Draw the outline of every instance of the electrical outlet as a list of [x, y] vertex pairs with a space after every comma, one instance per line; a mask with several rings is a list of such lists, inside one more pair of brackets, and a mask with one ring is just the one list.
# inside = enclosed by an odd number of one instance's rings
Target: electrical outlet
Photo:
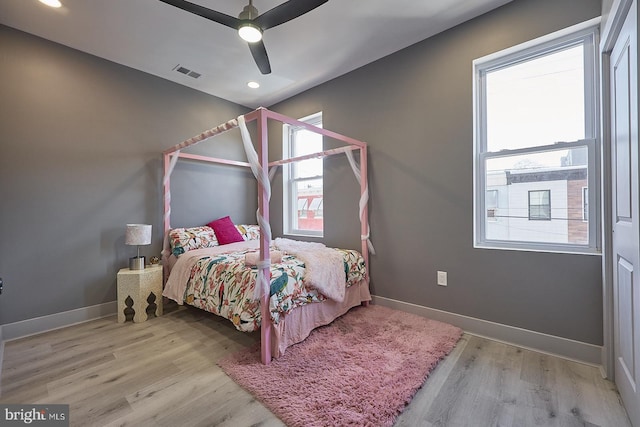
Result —
[[437, 284], [441, 286], [447, 286], [447, 272], [443, 271], [437, 271]]

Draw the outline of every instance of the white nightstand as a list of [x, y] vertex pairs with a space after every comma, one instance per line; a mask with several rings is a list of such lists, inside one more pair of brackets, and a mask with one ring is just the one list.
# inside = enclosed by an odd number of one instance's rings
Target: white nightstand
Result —
[[[125, 311], [128, 307], [134, 309], [133, 323], [143, 322], [147, 320], [147, 309], [152, 309], [155, 303], [154, 315], [159, 316], [163, 315], [162, 294], [162, 285], [163, 269], [161, 265], [148, 266], [143, 270], [131, 270], [128, 268], [121, 269], [117, 275], [117, 289], [118, 323], [125, 322], [126, 318]], [[153, 300], [151, 304], [148, 300]], [[126, 300], [130, 297], [131, 301]]]

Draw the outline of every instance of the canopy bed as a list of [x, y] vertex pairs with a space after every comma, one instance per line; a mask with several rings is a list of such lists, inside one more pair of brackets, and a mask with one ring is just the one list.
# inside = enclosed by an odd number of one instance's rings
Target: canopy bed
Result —
[[[261, 359], [264, 364], [283, 353], [287, 346], [304, 340], [313, 328], [327, 324], [353, 307], [370, 301], [368, 265], [369, 252], [374, 253], [370, 239], [368, 222], [367, 145], [363, 142], [326, 129], [320, 128], [263, 108], [259, 108], [249, 113], [229, 121], [182, 142], [164, 151], [164, 231], [163, 266], [165, 270], [165, 295], [181, 304], [185, 302], [226, 317], [240, 330], [251, 330], [259, 324], [261, 335]], [[313, 158], [319, 158], [345, 153], [360, 185], [359, 213], [361, 224], [361, 252], [327, 248], [318, 243], [299, 242], [287, 239], [273, 239], [269, 222], [270, 177], [280, 165]], [[172, 229], [170, 221], [171, 211], [170, 177], [178, 158], [250, 168], [258, 182], [258, 195], [257, 226], [232, 224], [228, 218], [222, 218], [224, 231], [233, 234], [237, 231], [243, 236], [225, 244], [219, 241], [221, 224], [208, 224], [218, 228], [214, 234], [208, 226], [188, 229]], [[347, 145], [307, 155], [273, 161], [268, 160], [267, 120], [301, 127]], [[239, 127], [248, 162], [244, 162], [185, 153], [181, 150]], [[343, 269], [337, 272], [313, 263], [320, 259], [332, 259]], [[253, 145], [245, 123], [257, 122], [257, 152]], [[231, 282], [213, 285], [214, 276], [233, 278]], [[327, 284], [341, 274], [342, 286]], [[232, 309], [221, 304], [231, 300], [238, 303]], [[356, 150], [360, 152], [359, 166], [351, 153]], [[240, 297], [224, 292], [247, 293]], [[253, 283], [242, 278], [246, 276], [254, 277]], [[315, 278], [315, 283], [311, 280], [312, 265]], [[185, 241], [198, 243], [190, 247]], [[195, 284], [198, 280], [203, 283], [199, 288]]]

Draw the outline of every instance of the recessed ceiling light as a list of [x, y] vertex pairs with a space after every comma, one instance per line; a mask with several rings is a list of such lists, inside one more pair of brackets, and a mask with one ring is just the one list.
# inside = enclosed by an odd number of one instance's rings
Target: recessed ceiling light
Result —
[[247, 85], [249, 88], [256, 89], [260, 87], [260, 85], [259, 83], [254, 81], [251, 81], [247, 83]]
[[58, 8], [62, 6], [61, 2], [58, 0], [38, 0], [42, 3], [46, 5], [51, 7]]

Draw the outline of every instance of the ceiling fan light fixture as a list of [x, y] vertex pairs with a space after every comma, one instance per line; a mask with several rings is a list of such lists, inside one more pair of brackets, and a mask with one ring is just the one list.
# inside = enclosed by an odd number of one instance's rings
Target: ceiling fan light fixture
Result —
[[260, 41], [262, 38], [262, 30], [257, 26], [251, 22], [244, 22], [239, 26], [238, 31], [239, 36], [244, 40], [250, 43], [254, 43]]
[[48, 6], [55, 8], [60, 8], [62, 5], [60, 1], [58, 0], [38, 0], [42, 3]]

